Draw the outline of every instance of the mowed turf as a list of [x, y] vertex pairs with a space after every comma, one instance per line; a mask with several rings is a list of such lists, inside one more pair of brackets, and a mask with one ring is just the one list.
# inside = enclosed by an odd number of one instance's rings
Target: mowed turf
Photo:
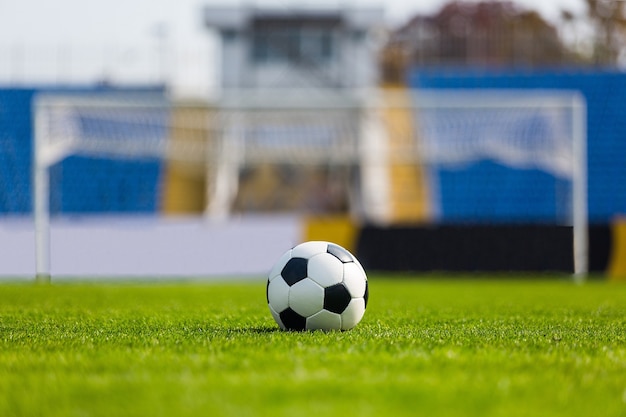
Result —
[[626, 285], [598, 282], [576, 285], [560, 277], [540, 279], [420, 277], [371, 277], [370, 301], [363, 321], [351, 331], [290, 333], [278, 330], [267, 309], [264, 282], [148, 284], [56, 284], [49, 286], [0, 284], [0, 416], [276, 416], [626, 416]]

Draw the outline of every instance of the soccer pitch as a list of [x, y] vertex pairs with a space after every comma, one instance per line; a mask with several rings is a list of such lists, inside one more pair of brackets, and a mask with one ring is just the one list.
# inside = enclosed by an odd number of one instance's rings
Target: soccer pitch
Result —
[[388, 277], [370, 276], [370, 299], [365, 316], [359, 326], [347, 332], [281, 332], [271, 317], [265, 299], [265, 282], [101, 283], [59, 283], [49, 286], [0, 284], [0, 416], [274, 416], [570, 416], [626, 416], [626, 285], [601, 282], [574, 285], [564, 277], [517, 278], [505, 277]]

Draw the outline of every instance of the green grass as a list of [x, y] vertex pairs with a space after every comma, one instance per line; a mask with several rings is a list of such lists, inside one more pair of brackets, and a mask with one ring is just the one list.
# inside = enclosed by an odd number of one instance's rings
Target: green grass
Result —
[[279, 332], [265, 306], [265, 282], [150, 284], [55, 284], [51, 286], [0, 284], [0, 416], [151, 416], [377, 416], [626, 416], [626, 285], [592, 282], [579, 286], [562, 279], [454, 279], [431, 276], [414, 279], [374, 277], [370, 278], [370, 303], [363, 321], [351, 332]]

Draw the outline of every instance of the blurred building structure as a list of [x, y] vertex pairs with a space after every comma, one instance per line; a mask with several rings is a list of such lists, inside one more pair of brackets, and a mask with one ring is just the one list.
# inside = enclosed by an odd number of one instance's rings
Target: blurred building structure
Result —
[[207, 27], [218, 31], [221, 39], [221, 85], [223, 89], [244, 88], [360, 88], [373, 86], [378, 82], [377, 52], [371, 45], [374, 31], [383, 24], [383, 8], [338, 8], [332, 9], [316, 7], [278, 8], [211, 6], [204, 9], [204, 21]]
[[[331, 143], [354, 143], [359, 121], [356, 112], [361, 102], [356, 92], [376, 87], [379, 81], [377, 36], [384, 27], [384, 9], [380, 7], [333, 7], [313, 6], [275, 7], [251, 6], [209, 6], [204, 9], [204, 22], [208, 30], [217, 32], [220, 42], [218, 59], [220, 70], [219, 93], [213, 107], [221, 114], [218, 130], [231, 138], [228, 143], [245, 142], [244, 153], [258, 145], [273, 144], [274, 152], [267, 160], [250, 163], [244, 162], [236, 169], [230, 171], [230, 180], [217, 181], [216, 176], [224, 173], [207, 174], [208, 213], [282, 211], [291, 211], [320, 214], [337, 213], [345, 214], [352, 205], [348, 202], [354, 177], [349, 164], [333, 164], [315, 157], [313, 148], [330, 150]], [[229, 190], [218, 191], [217, 184], [232, 183]], [[279, 150], [293, 152], [287, 156], [281, 156]]]

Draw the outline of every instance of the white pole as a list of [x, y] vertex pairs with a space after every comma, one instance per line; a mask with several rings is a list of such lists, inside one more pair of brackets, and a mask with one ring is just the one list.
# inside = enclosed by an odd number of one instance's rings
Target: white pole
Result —
[[35, 120], [34, 151], [34, 159], [33, 163], [34, 167], [33, 178], [34, 185], [33, 204], [33, 210], [35, 233], [36, 282], [41, 283], [49, 283], [51, 278], [50, 269], [50, 224], [49, 201], [49, 178], [48, 165], [43, 156], [44, 147], [43, 143], [47, 121], [47, 111], [41, 103], [35, 102], [33, 107]]
[[245, 121], [241, 113], [235, 112], [227, 117], [220, 119], [221, 123], [217, 146], [217, 158], [213, 160], [212, 175], [211, 182], [206, 185], [209, 187], [208, 198], [208, 205], [206, 213], [207, 217], [213, 220], [222, 220], [227, 219], [230, 215], [232, 199], [236, 196], [238, 185], [239, 166], [241, 158], [241, 151], [243, 144], [243, 128]]
[[574, 268], [574, 278], [576, 282], [580, 283], [584, 281], [588, 272], [588, 221], [587, 190], [587, 113], [586, 104], [583, 96], [578, 94], [573, 97], [573, 154], [574, 158], [573, 189], [573, 246]]

